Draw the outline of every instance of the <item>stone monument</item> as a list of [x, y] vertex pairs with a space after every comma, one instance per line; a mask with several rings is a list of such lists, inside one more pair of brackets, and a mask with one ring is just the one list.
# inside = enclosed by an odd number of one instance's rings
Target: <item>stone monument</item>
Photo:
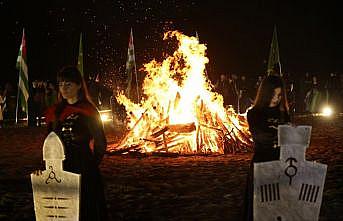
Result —
[[35, 216], [37, 221], [79, 221], [80, 197], [80, 193], [81, 175], [65, 171], [64, 172], [62, 162], [65, 158], [64, 151], [64, 147], [58, 136], [53, 132], [51, 132], [44, 141], [43, 150], [43, 160], [45, 161], [46, 169], [41, 173], [31, 173], [31, 179], [33, 192]]
[[318, 220], [322, 198], [325, 178], [327, 169], [327, 165], [322, 164], [305, 160], [305, 150], [309, 146], [312, 126], [299, 126], [295, 127], [281, 124], [278, 128], [278, 141], [280, 148], [280, 160], [267, 162], [254, 163], [254, 221], [313, 221]]

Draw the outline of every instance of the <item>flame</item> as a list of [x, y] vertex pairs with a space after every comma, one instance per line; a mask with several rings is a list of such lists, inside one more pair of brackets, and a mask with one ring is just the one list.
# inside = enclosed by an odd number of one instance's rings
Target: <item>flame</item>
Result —
[[141, 152], [164, 151], [188, 153], [198, 153], [213, 152], [224, 153], [228, 144], [232, 145], [251, 146], [251, 140], [245, 118], [235, 113], [233, 109], [225, 109], [223, 103], [223, 96], [213, 91], [213, 87], [205, 73], [205, 65], [210, 60], [205, 56], [206, 48], [205, 44], [200, 44], [197, 38], [187, 36], [177, 31], [172, 31], [164, 33], [164, 40], [176, 38], [179, 48], [171, 55], [160, 62], [153, 60], [143, 66], [147, 74], [144, 80], [142, 89], [144, 94], [140, 103], [134, 103], [122, 93], [118, 94], [117, 101], [125, 106], [129, 120], [127, 126], [129, 130], [116, 149], [137, 150]]

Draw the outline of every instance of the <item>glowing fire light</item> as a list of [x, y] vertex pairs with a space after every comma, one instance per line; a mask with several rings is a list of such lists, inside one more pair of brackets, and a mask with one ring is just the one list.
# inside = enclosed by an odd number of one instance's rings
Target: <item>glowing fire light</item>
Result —
[[246, 149], [250, 147], [252, 142], [245, 117], [236, 114], [233, 109], [225, 109], [223, 105], [223, 97], [212, 90], [213, 86], [205, 75], [205, 64], [209, 61], [205, 54], [206, 46], [198, 42], [197, 38], [188, 36], [176, 31], [165, 33], [164, 40], [175, 37], [178, 42], [178, 49], [170, 56], [160, 62], [153, 60], [149, 63], [144, 65], [144, 69], [147, 73], [143, 83], [143, 98], [139, 104], [133, 102], [122, 93], [117, 96], [117, 101], [125, 106], [129, 120], [127, 127], [129, 131], [116, 148], [125, 151], [133, 150], [141, 152], [151, 152], [158, 151], [186, 153], [203, 153], [214, 152], [223, 153], [229, 148], [233, 148], [231, 152], [240, 149]]
[[107, 122], [112, 121], [112, 111], [110, 110], [102, 110], [98, 112], [100, 113], [100, 117], [103, 123]]
[[332, 115], [333, 113], [333, 111], [331, 107], [327, 106], [325, 106], [322, 111], [322, 115], [328, 117]]

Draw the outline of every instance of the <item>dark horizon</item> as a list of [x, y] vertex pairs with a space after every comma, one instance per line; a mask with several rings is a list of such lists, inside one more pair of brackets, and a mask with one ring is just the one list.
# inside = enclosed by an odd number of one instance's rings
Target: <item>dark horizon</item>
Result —
[[252, 75], [265, 73], [274, 25], [277, 26], [280, 55], [283, 72], [298, 74], [307, 72], [316, 74], [322, 77], [331, 72], [343, 73], [342, 53], [343, 49], [342, 17], [336, 4], [292, 2], [282, 3], [270, 1], [257, 0], [248, 2], [215, 1], [205, 2], [174, 0], [168, 1], [130, 1], [126, 2], [105, 0], [101, 2], [94, 0], [68, 2], [64, 0], [45, 3], [14, 0], [14, 1], [0, 1], [0, 11], [2, 16], [1, 53], [2, 70], [0, 86], [7, 82], [16, 83], [18, 73], [15, 67], [23, 28], [25, 27], [28, 56], [29, 79], [54, 80], [56, 73], [63, 65], [76, 64], [78, 52], [79, 34], [83, 32], [84, 62], [85, 75], [99, 75], [103, 78], [123, 72], [126, 60], [129, 31], [133, 27], [137, 68], [155, 58], [161, 60], [163, 52], [167, 52], [168, 44], [162, 41], [163, 32], [167, 30], [178, 30], [188, 35], [199, 33], [200, 42], [207, 44], [207, 55], [210, 61], [207, 67], [210, 78], [215, 78], [221, 73], [230, 73]]

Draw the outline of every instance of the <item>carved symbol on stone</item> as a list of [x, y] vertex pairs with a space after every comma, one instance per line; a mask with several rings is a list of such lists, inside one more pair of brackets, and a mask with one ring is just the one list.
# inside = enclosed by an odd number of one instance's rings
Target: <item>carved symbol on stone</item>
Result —
[[293, 161], [296, 162], [298, 161], [294, 158], [291, 157], [286, 160], [286, 164], [289, 160], [289, 165], [290, 166], [286, 167], [285, 172], [286, 176], [288, 176], [290, 180], [289, 183], [290, 186], [292, 184], [292, 180], [295, 175], [297, 174], [297, 167], [293, 165]]
[[279, 183], [274, 183], [272, 184], [265, 184], [260, 186], [261, 200], [261, 202], [269, 202], [275, 200], [280, 200], [280, 194], [279, 187]]
[[303, 183], [301, 187], [300, 193], [298, 199], [299, 200], [310, 202], [316, 203], [314, 202], [316, 202], [320, 187], [319, 186], [306, 184]]
[[51, 183], [50, 182], [50, 178], [52, 180], [56, 180], [57, 183], [61, 183], [61, 179], [57, 179], [56, 176], [55, 172], [53, 171], [53, 167], [51, 166], [49, 166], [49, 170], [50, 168], [51, 170], [49, 174], [48, 177], [45, 182], [47, 184]]

